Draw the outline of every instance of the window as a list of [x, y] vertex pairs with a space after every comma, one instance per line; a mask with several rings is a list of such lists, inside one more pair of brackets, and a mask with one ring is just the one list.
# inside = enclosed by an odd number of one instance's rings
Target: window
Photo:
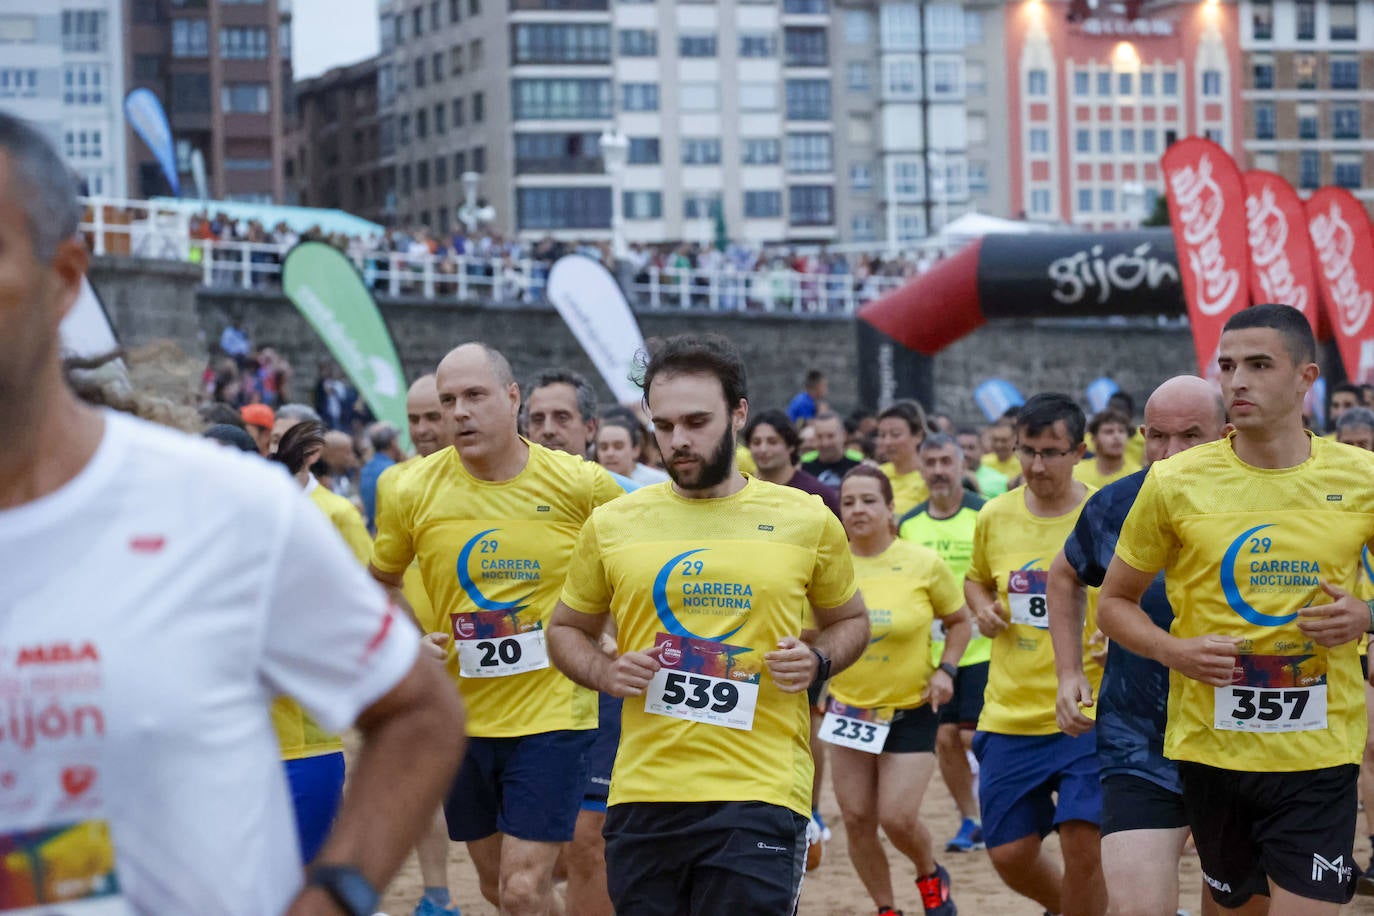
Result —
[[763, 32], [749, 32], [739, 34], [739, 56], [743, 58], [773, 58], [777, 56], [777, 39], [775, 33]]
[[468, 9], [469, 16], [474, 17], [480, 15], [481, 9], [480, 0], [469, 0]]
[[1118, 95], [1125, 96], [1131, 96], [1133, 93], [1133, 74], [1129, 73], [1119, 73], [1117, 80], [1117, 89]]
[[1075, 130], [1075, 150], [1077, 153], [1088, 154], [1092, 152], [1091, 145], [1091, 132], [1087, 129], [1080, 128]]
[[871, 66], [866, 62], [849, 62], [846, 69], [847, 85], [848, 90], [854, 92], [868, 92], [871, 87]]
[[269, 34], [267, 28], [241, 27], [230, 27], [219, 30], [219, 50], [222, 57], [228, 59], [267, 59], [269, 51]]
[[1030, 212], [1035, 215], [1044, 216], [1050, 215], [1051, 211], [1051, 202], [1050, 191], [1047, 189], [1032, 189], [1030, 197]]
[[471, 67], [474, 71], [480, 69], [483, 63], [484, 55], [484, 46], [481, 39], [473, 39], [470, 44], [469, 49], [469, 59]]
[[1103, 213], [1111, 214], [1116, 211], [1115, 200], [1115, 191], [1111, 188], [1104, 188], [1099, 190], [1099, 211]]
[[1318, 118], [1318, 106], [1314, 103], [1299, 103], [1297, 106], [1298, 128], [1299, 139], [1317, 139], [1319, 133]]
[[105, 13], [99, 10], [63, 10], [62, 15], [62, 50], [68, 52], [89, 53], [102, 51], [104, 47]]
[[1273, 23], [1274, 17], [1272, 0], [1252, 0], [1251, 6], [1252, 12], [1252, 36], [1254, 40], [1265, 41], [1273, 39]]
[[1091, 74], [1085, 70], [1075, 70], [1073, 74], [1073, 79], [1074, 95], [1079, 96], [1088, 96], [1090, 92], [1091, 80]]
[[423, 11], [421, 8], [417, 8], [412, 11], [412, 35], [419, 38], [423, 33], [424, 28]]
[[30, 98], [37, 96], [38, 70], [28, 68], [0, 68], [0, 99], [9, 98]]
[[1317, 189], [1320, 184], [1320, 155], [1318, 151], [1312, 150], [1301, 150], [1300, 154], [1299, 169], [1299, 186], [1303, 189]]
[[175, 113], [196, 114], [209, 114], [211, 110], [211, 87], [209, 73], [173, 73], [171, 77], [171, 111]]
[[1120, 152], [1133, 154], [1135, 152], [1136, 142], [1135, 144], [1136, 135], [1133, 129], [1125, 128], [1120, 131]]
[[1097, 90], [1096, 94], [1101, 97], [1111, 97], [1111, 73], [1108, 71], [1102, 71], [1097, 73]]
[[1252, 68], [1253, 88], [1258, 89], [1272, 89], [1274, 85], [1274, 64], [1271, 58], [1256, 59]]
[[739, 85], [738, 94], [740, 111], [778, 111], [778, 85], [774, 82], [766, 83], [744, 83]]
[[7, 43], [32, 43], [36, 41], [37, 35], [37, 21], [34, 15], [5, 15], [0, 17], [0, 42]]
[[882, 49], [886, 51], [918, 51], [920, 44], [920, 23], [917, 4], [908, 3], [883, 3], [880, 7], [880, 30]]
[[63, 104], [80, 106], [89, 105], [103, 105], [106, 97], [106, 86], [105, 66], [96, 64], [68, 64], [64, 66], [63, 81]]
[[1315, 54], [1297, 54], [1293, 56], [1294, 81], [1296, 88], [1309, 90], [1317, 88], [1317, 60]]
[[923, 214], [916, 212], [899, 212], [897, 218], [897, 228], [896, 233], [898, 242], [911, 242], [924, 238], [927, 234]]
[[515, 141], [516, 172], [521, 174], [540, 173], [575, 173], [594, 174], [603, 172], [598, 133], [516, 133]]
[[658, 191], [638, 190], [636, 191], [624, 191], [622, 199], [623, 214], [625, 219], [641, 220], [646, 219], [657, 219], [662, 217], [662, 193]]
[[103, 155], [102, 131], [97, 129], [89, 130], [67, 130], [64, 134], [64, 152], [67, 159], [74, 160], [101, 159]]
[[741, 159], [743, 165], [761, 165], [776, 164], [781, 161], [781, 144], [779, 140], [774, 138], [746, 138], [742, 140], [741, 150], [742, 154]]
[[1079, 189], [1077, 192], [1077, 208], [1079, 212], [1088, 213], [1092, 212], [1093, 196], [1091, 189]]
[[462, 5], [461, 0], [449, 0], [449, 15], [450, 23], [457, 23], [461, 21], [462, 15], [461, 9]]
[[791, 226], [823, 226], [833, 224], [833, 189], [827, 186], [793, 186], [788, 189], [790, 222]]
[[932, 49], [963, 51], [965, 42], [963, 29], [964, 23], [963, 7], [960, 3], [936, 3], [924, 4], [926, 34], [928, 47]]
[[1140, 94], [1142, 97], [1151, 98], [1155, 96], [1155, 74], [1152, 72], [1142, 72], [1140, 75]]
[[626, 111], [657, 111], [659, 107], [659, 85], [655, 83], [625, 83], [621, 85], [622, 93], [622, 109]]
[[719, 110], [719, 86], [714, 83], [684, 83], [679, 88], [679, 106], [682, 111], [713, 112]]
[[461, 179], [461, 177], [467, 170], [467, 159], [466, 152], [458, 152], [454, 154], [453, 169], [455, 177]]
[[987, 143], [988, 139], [988, 120], [987, 115], [980, 113], [966, 113], [965, 119], [966, 125], [966, 138], [968, 145], [975, 146]]
[[1342, 57], [1333, 55], [1330, 60], [1330, 89], [1335, 90], [1356, 90], [1360, 88], [1360, 71], [1358, 58]]
[[429, 187], [429, 160], [423, 160], [415, 165], [415, 183], [417, 190], [423, 190]]
[[[517, 119], [592, 118], [611, 118], [613, 110], [610, 81], [603, 79], [550, 79], [518, 79], [513, 81], [513, 117]], [[478, 97], [474, 95], [474, 108]], [[478, 119], [474, 110], [474, 120]]]
[[450, 66], [450, 70], [453, 75], [461, 75], [464, 70], [464, 47], [460, 44], [452, 47], [449, 52]]
[[872, 168], [871, 163], [865, 162], [861, 163], [851, 163], [850, 168], [850, 187], [852, 191], [867, 191], [872, 189], [873, 185]]
[[1153, 154], [1157, 152], [1157, 134], [1155, 130], [1151, 128], [1143, 128], [1141, 132], [1141, 152], [1145, 154]]
[[[475, 125], [484, 121], [484, 93], [480, 92], [475, 92], [472, 97], [472, 120]], [[607, 94], [609, 99], [609, 91]]]
[[679, 36], [679, 56], [686, 58], [711, 58], [717, 56], [717, 37], [713, 32], [703, 34], [684, 34]]
[[1043, 97], [1048, 95], [1048, 75], [1046, 71], [1042, 69], [1032, 69], [1027, 74], [1027, 94], [1032, 97]]
[[877, 241], [876, 218], [871, 214], [856, 214], [851, 217], [851, 239], [856, 242], [866, 242]]
[[245, 113], [264, 114], [270, 112], [270, 86], [265, 83], [229, 83], [221, 88], [221, 109], [227, 113]]
[[719, 192], [711, 192], [691, 191], [684, 196], [684, 219], [708, 219], [714, 217], [721, 202], [721, 196]]
[[1296, 39], [1301, 40], [1314, 40], [1316, 32], [1316, 19], [1315, 0], [1296, 0]]
[[759, 191], [745, 191], [744, 196], [744, 214], [746, 218], [782, 218], [782, 194], [780, 190], [761, 190]]
[[1222, 91], [1222, 75], [1220, 71], [1214, 70], [1205, 70], [1202, 74], [1202, 95], [1205, 97], [1217, 97], [1221, 95]]
[[970, 47], [983, 44], [984, 38], [983, 20], [981, 11], [964, 9], [964, 32], [965, 44]]
[[432, 29], [437, 29], [441, 27], [440, 0], [432, 0], [430, 7], [430, 23]]
[[799, 173], [821, 173], [833, 171], [832, 145], [831, 136], [825, 133], [786, 134], [786, 166], [789, 171]]
[[208, 21], [204, 19], [175, 19], [172, 23], [172, 57], [179, 58], [208, 57]]
[[156, 54], [150, 55], [139, 54], [134, 56], [133, 69], [135, 79], [142, 81], [153, 81], [162, 78], [162, 57]]
[[682, 143], [682, 165], [710, 165], [719, 164], [721, 160], [721, 143], [719, 138], [683, 138]]
[[437, 52], [432, 55], [431, 73], [433, 81], [437, 83], [442, 81], [444, 77], [443, 56], [442, 52]]
[[1276, 136], [1276, 114], [1274, 104], [1269, 102], [1254, 102], [1253, 106], [1255, 126], [1255, 138], [1263, 140], [1273, 140]]
[[446, 117], [447, 111], [444, 105], [441, 103], [435, 105], [433, 112], [434, 130], [436, 135], [443, 135], [446, 131]]
[[1357, 14], [1357, 4], [1352, 0], [1329, 0], [1329, 35], [1331, 40], [1354, 41], [1358, 39]]
[[1049, 131], [1045, 128], [1031, 128], [1028, 135], [1029, 141], [1029, 149], [1031, 153], [1049, 153]]
[[845, 10], [843, 17], [844, 40], [847, 44], [858, 45], [866, 44], [872, 40], [872, 31], [873, 21], [870, 13], [863, 10]]
[[460, 98], [454, 98], [451, 104], [451, 122], [455, 128], [463, 126], [465, 122], [464, 111], [464, 99]]
[[413, 62], [414, 70], [414, 83], [417, 88], [425, 87], [427, 80], [427, 72], [425, 66], [425, 62], [423, 58], [419, 58]]
[[658, 164], [660, 160], [660, 139], [655, 137], [629, 137], [628, 158], [628, 164], [643, 165]]
[[425, 139], [428, 134], [428, 114], [426, 110], [422, 109], [415, 113], [414, 118], [416, 139]]
[[1359, 155], [1353, 156], [1333, 156], [1333, 182], [1336, 186], [1352, 190], [1359, 190], [1363, 189], [1362, 174], [1362, 163]]
[[652, 57], [657, 55], [657, 31], [648, 29], [621, 29], [619, 33], [619, 55], [627, 57]]
[[932, 58], [930, 62], [930, 76], [931, 80], [930, 93], [932, 98], [959, 96], [962, 92], [962, 58]]
[[918, 83], [919, 69], [915, 58], [899, 57], [888, 57], [883, 62], [885, 81], [884, 85], [886, 96], [899, 98], [915, 96], [918, 92]]
[[611, 58], [609, 29], [606, 25], [574, 23], [537, 23], [512, 26], [512, 64], [527, 64], [608, 63]]
[[517, 222], [521, 230], [610, 228], [611, 218], [611, 190], [604, 187], [590, 188], [555, 187], [551, 188], [516, 188]]
[[968, 168], [968, 186], [971, 194], [989, 194], [990, 186], [988, 176], [988, 162], [979, 160], [970, 160]]
[[1113, 151], [1113, 131], [1110, 129], [1100, 129], [1098, 132], [1098, 149], [1099, 153], [1108, 154]]
[[1164, 97], [1169, 98], [1177, 97], [1178, 93], [1178, 75], [1176, 71], [1167, 71], [1162, 74], [1161, 92]]
[[783, 5], [784, 13], [796, 15], [822, 15], [829, 12], [829, 0], [784, 0]]
[[922, 198], [924, 195], [922, 163], [915, 159], [897, 159], [892, 162], [892, 174], [891, 191], [893, 196], [901, 198]]
[[479, 173], [486, 172], [486, 154], [485, 147], [475, 147], [472, 151], [472, 156], [473, 170]]
[[784, 30], [784, 61], [786, 66], [795, 67], [828, 67], [828, 53], [827, 32], [826, 28], [811, 28], [789, 27]]
[[1361, 114], [1359, 104], [1334, 106], [1331, 110], [1332, 138], [1339, 140], [1355, 140], [1360, 139]]
[[987, 94], [987, 64], [977, 61], [965, 61], [965, 93], [971, 97], [981, 97]]
[[404, 144], [410, 141], [410, 115], [402, 115], [398, 121], [398, 142]]

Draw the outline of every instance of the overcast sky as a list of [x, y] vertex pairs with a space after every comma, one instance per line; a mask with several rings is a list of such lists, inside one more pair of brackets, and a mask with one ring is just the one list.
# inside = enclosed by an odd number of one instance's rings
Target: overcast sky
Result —
[[362, 60], [377, 53], [379, 48], [377, 0], [294, 0], [292, 45], [294, 78], [298, 80], [315, 76], [333, 67]]

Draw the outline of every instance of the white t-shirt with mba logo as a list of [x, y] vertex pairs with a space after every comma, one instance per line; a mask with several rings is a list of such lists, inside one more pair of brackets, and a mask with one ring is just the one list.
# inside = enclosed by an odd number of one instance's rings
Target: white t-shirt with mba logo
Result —
[[302, 881], [291, 805], [268, 708], [276, 693], [294, 696], [327, 728], [338, 731], [399, 682], [415, 662], [419, 637], [358, 565], [328, 521], [283, 473], [254, 458], [108, 412], [103, 440], [89, 465], [60, 491], [0, 515], [0, 914], [127, 915], [282, 913]]

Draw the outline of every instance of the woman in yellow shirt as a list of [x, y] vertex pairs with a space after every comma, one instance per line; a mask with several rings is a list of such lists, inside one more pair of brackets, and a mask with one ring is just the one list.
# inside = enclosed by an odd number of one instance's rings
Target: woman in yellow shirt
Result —
[[[889, 478], [875, 467], [861, 466], [848, 471], [841, 484], [842, 519], [849, 539], [857, 578], [870, 614], [870, 644], [862, 658], [830, 681], [830, 698], [821, 734], [830, 744], [834, 787], [846, 827], [850, 858], [880, 914], [896, 913], [887, 857], [877, 835], [880, 825], [892, 844], [916, 866], [918, 890], [926, 915], [951, 916], [955, 913], [948, 872], [934, 860], [931, 836], [919, 819], [920, 803], [935, 767], [936, 709], [953, 695], [953, 676], [971, 634], [969, 615], [956, 577], [933, 550], [896, 537], [893, 491]], [[930, 635], [936, 616], [945, 624], [946, 642], [938, 667], [931, 663]]]

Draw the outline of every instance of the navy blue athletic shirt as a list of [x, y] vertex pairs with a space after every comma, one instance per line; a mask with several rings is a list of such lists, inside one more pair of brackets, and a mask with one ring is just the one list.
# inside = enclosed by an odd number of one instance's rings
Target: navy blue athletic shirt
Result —
[[[1144, 778], [1171, 792], [1182, 792], [1176, 768], [1163, 754], [1169, 685], [1168, 668], [1133, 653], [1114, 641], [1110, 642], [1098, 703], [1096, 734], [1102, 776], [1131, 775]], [[1083, 583], [1099, 588], [1114, 554], [1120, 530], [1148, 474], [1143, 469], [1105, 487], [1089, 499], [1064, 547], [1066, 558]], [[1162, 573], [1154, 579], [1140, 601], [1143, 608], [1156, 625], [1167, 631], [1175, 617], [1165, 592], [1165, 579]]]

